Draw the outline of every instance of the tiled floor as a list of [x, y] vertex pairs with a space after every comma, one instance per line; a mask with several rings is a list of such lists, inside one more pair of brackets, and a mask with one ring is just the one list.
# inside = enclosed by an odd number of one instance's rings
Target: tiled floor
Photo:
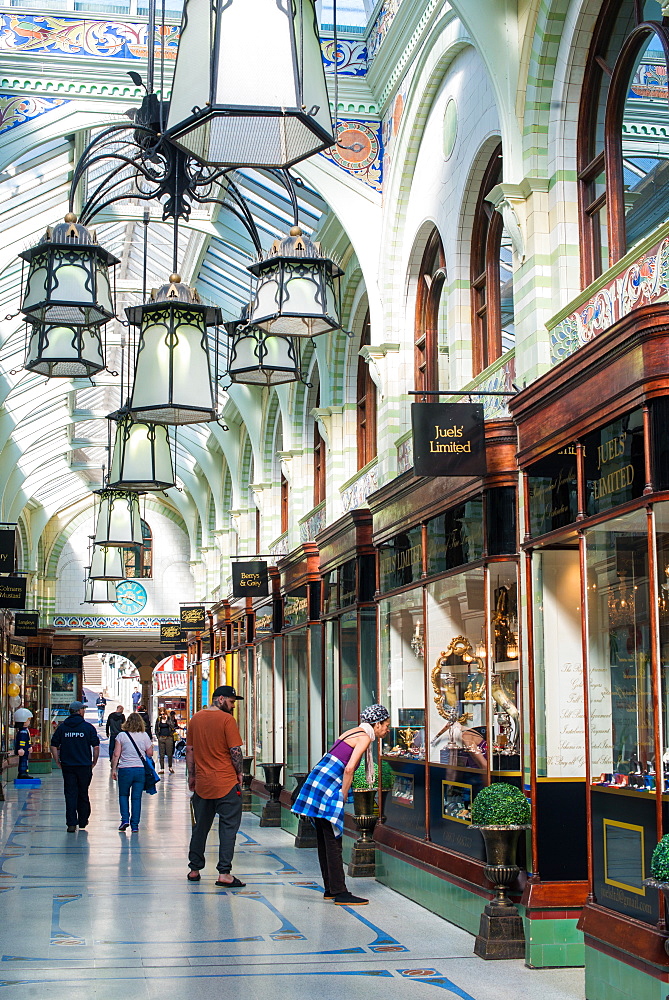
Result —
[[428, 988], [435, 997], [451, 994], [464, 1000], [584, 1000], [583, 970], [528, 971], [521, 962], [486, 963], [472, 956], [473, 937], [369, 878], [352, 880], [354, 889], [369, 896], [372, 904], [360, 909], [337, 908], [323, 901], [315, 851], [294, 849], [292, 837], [280, 830], [259, 830], [257, 817], [245, 813], [235, 858], [235, 873], [248, 883], [246, 889], [225, 893], [215, 888], [215, 834], [210, 835], [209, 864], [200, 883], [190, 886], [185, 880], [190, 819], [183, 763], [174, 776], [166, 775], [155, 797], [145, 796], [140, 834], [118, 833], [118, 806], [106, 759], [95, 770], [92, 788], [93, 813], [88, 832], [66, 833], [60, 774], [44, 777], [41, 789], [8, 789], [8, 801], [0, 806], [0, 890], [3, 918], [0, 924], [0, 984], [14, 1000], [48, 996], [49, 1000], [153, 998], [261, 1000], [296, 1000], [317, 995], [324, 1000], [361, 995], [366, 1000], [429, 1000]]

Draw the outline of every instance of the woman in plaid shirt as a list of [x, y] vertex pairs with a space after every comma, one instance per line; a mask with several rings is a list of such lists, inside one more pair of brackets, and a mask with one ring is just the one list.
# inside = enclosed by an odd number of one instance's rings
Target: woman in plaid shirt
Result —
[[316, 829], [319, 862], [324, 883], [324, 899], [333, 900], [336, 905], [366, 905], [368, 900], [349, 893], [346, 887], [342, 857], [342, 841], [344, 805], [349, 793], [354, 773], [363, 755], [366, 754], [366, 770], [368, 782], [372, 784], [374, 775], [372, 751], [372, 744], [376, 738], [382, 739], [388, 731], [390, 724], [389, 713], [384, 706], [376, 704], [368, 707], [361, 714], [361, 726], [346, 731], [337, 739], [331, 749], [312, 769], [295, 802], [292, 811], [298, 815], [311, 817]]

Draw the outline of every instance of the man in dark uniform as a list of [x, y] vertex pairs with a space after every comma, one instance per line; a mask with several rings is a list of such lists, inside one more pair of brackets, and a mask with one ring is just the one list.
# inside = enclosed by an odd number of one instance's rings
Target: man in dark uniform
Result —
[[77, 824], [81, 830], [88, 825], [91, 809], [88, 793], [88, 789], [92, 778], [92, 770], [97, 762], [99, 754], [99, 739], [95, 727], [84, 720], [85, 706], [81, 701], [73, 701], [69, 707], [69, 717], [58, 726], [51, 739], [51, 748], [53, 759], [61, 768], [63, 775], [66, 815], [67, 832], [76, 832]]

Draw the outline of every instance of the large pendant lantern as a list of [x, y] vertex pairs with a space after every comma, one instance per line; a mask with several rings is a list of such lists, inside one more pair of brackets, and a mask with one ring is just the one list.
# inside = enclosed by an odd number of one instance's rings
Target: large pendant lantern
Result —
[[128, 410], [134, 419], [176, 425], [211, 421], [216, 419], [216, 406], [210, 366], [207, 328], [221, 323], [221, 314], [218, 308], [202, 304], [196, 291], [181, 282], [180, 274], [173, 274], [166, 285], [152, 292], [150, 301], [144, 305], [127, 308], [126, 314], [131, 325], [140, 327], [134, 382]]
[[89, 377], [104, 369], [105, 365], [100, 326], [83, 326], [35, 322], [28, 325], [28, 335], [25, 368], [48, 377]]
[[108, 484], [110, 488], [150, 491], [164, 490], [175, 486], [175, 480], [169, 432], [167, 426], [144, 421], [135, 421], [130, 414], [119, 411], [108, 418], [117, 420], [116, 431]]
[[90, 604], [115, 603], [117, 599], [116, 586], [116, 582], [111, 580], [93, 579], [89, 577], [85, 581], [84, 601], [81, 603]]
[[262, 328], [273, 335], [279, 335], [310, 338], [341, 328], [338, 291], [334, 282], [344, 273], [332, 260], [322, 255], [320, 245], [312, 242], [298, 226], [291, 228], [289, 237], [275, 241], [267, 257], [250, 266], [249, 270], [258, 278], [254, 298], [251, 304], [249, 323]]
[[186, 0], [176, 63], [167, 128], [169, 140], [204, 163], [220, 166], [287, 167], [334, 144], [329, 104], [315, 10], [315, 0]]
[[98, 244], [96, 234], [77, 222], [77, 216], [68, 212], [64, 221], [47, 230], [42, 240], [35, 246], [18, 255], [30, 264], [21, 309], [29, 321], [45, 323], [54, 327], [74, 325], [89, 326], [102, 323], [113, 317], [115, 311], [112, 299], [108, 268], [119, 260]]
[[94, 580], [120, 581], [126, 576], [123, 561], [123, 551], [120, 547], [94, 544], [89, 579]]
[[225, 324], [230, 338], [228, 375], [232, 383], [264, 386], [268, 387], [302, 380], [299, 342], [290, 337], [269, 335], [257, 327], [248, 326], [246, 320], [243, 318], [236, 322]]
[[94, 541], [95, 545], [116, 546], [136, 544], [142, 544], [142, 533], [138, 494], [127, 490], [105, 488], [96, 491], [100, 501]]

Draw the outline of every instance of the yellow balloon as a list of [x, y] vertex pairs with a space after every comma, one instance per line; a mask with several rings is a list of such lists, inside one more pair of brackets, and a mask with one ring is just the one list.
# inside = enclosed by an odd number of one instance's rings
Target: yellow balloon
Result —
[[13, 683], [8, 685], [7, 691], [10, 696], [16, 696], [20, 694], [20, 688], [18, 684]]
[[20, 664], [16, 662], [11, 661], [9, 665], [9, 672], [15, 675], [20, 673], [22, 668]]

